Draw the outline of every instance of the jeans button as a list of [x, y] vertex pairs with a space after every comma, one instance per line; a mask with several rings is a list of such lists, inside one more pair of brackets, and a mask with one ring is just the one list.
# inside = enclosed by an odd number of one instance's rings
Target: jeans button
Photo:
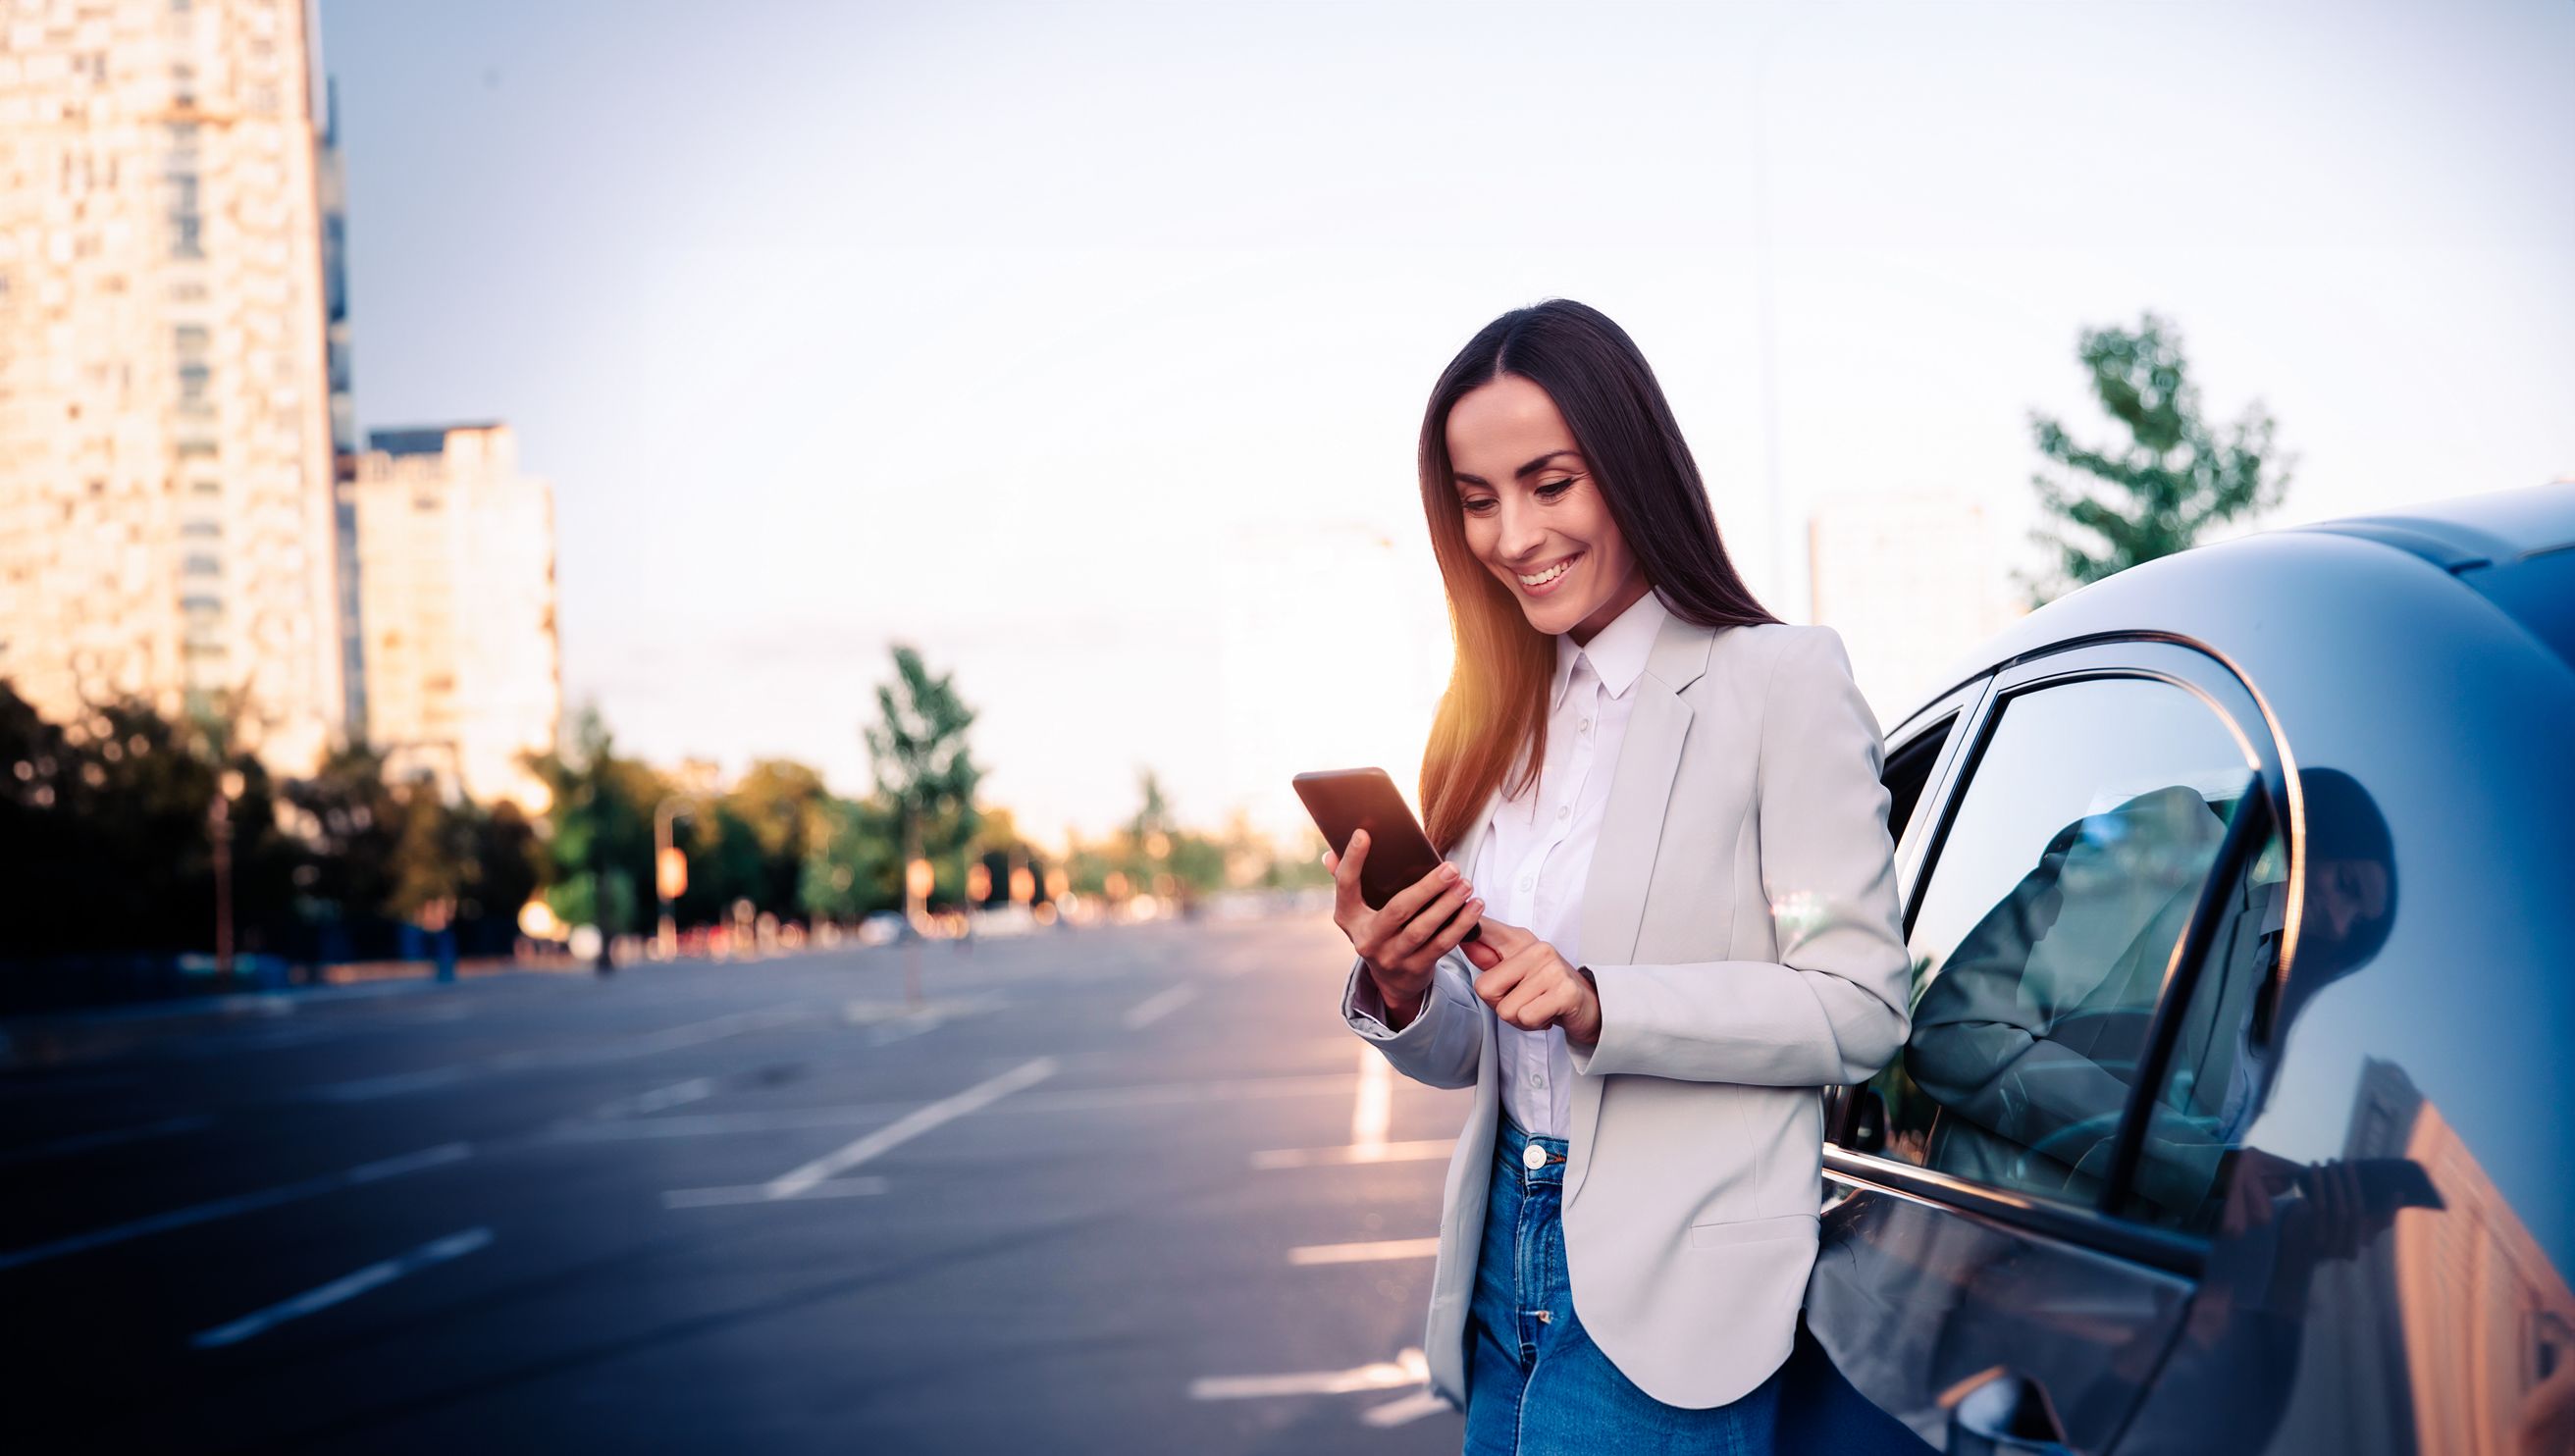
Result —
[[1524, 1166], [1532, 1171], [1540, 1169], [1545, 1166], [1547, 1156], [1543, 1148], [1538, 1144], [1531, 1142], [1524, 1145], [1523, 1158]]

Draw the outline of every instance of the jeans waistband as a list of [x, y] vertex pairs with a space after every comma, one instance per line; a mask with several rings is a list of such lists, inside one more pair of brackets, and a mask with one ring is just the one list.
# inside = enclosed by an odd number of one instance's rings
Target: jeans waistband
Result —
[[[1570, 1143], [1566, 1138], [1530, 1135], [1506, 1114], [1500, 1119], [1495, 1142], [1495, 1164], [1497, 1170], [1506, 1168], [1519, 1177], [1524, 1185], [1561, 1185]], [[1534, 1145], [1545, 1154], [1545, 1161], [1535, 1168], [1529, 1167], [1527, 1149]]]

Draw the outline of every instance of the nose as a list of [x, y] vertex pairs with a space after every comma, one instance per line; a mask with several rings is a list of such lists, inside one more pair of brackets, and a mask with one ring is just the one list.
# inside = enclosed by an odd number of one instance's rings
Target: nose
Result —
[[1533, 565], [1544, 546], [1546, 531], [1533, 505], [1513, 498], [1506, 492], [1494, 510], [1499, 519], [1495, 550], [1505, 565]]

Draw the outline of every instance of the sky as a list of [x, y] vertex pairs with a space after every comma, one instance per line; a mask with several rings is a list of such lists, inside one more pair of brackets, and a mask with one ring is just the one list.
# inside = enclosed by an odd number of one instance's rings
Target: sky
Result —
[[1450, 660], [1412, 464], [1423, 399], [1447, 358], [1495, 314], [1554, 295], [1598, 306], [1633, 336], [1665, 387], [1747, 583], [1784, 620], [1808, 621], [1802, 520], [1819, 501], [1886, 490], [1950, 492], [2026, 529], [2034, 408], [2099, 438], [2073, 351], [2079, 330], [2157, 312], [2176, 324], [2212, 415], [2267, 408], [2296, 466], [2283, 508], [2222, 535], [2575, 476], [2575, 4], [2526, 4], [1033, 5], [474, 0], [419, 7], [322, 0], [322, 59], [337, 84], [349, 183], [356, 406], [362, 429], [500, 418], [556, 494], [565, 689], [654, 760], [799, 757], [850, 793], [869, 783], [861, 727], [907, 642], [973, 704], [986, 798], [1047, 844], [1130, 817], [1150, 766], [1187, 822], [1301, 826], [1288, 777], [1302, 768], [1382, 764], [1408, 789]]

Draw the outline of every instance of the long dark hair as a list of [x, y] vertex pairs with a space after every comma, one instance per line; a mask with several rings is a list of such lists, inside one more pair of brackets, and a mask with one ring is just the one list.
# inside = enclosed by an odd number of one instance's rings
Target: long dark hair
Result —
[[1619, 532], [1669, 612], [1689, 623], [1713, 629], [1778, 621], [1744, 587], [1721, 543], [1702, 479], [1654, 376], [1629, 336], [1599, 311], [1569, 300], [1552, 299], [1504, 314], [1480, 330], [1443, 370], [1431, 393], [1420, 433], [1418, 465], [1421, 500], [1450, 610], [1455, 662], [1425, 748], [1419, 787], [1427, 832], [1443, 854], [1457, 844], [1524, 744], [1528, 750], [1511, 795], [1524, 790], [1544, 759], [1546, 698], [1556, 651], [1551, 637], [1530, 626], [1512, 593], [1468, 550], [1445, 443], [1447, 418], [1461, 396], [1503, 375], [1525, 378], [1546, 392], [1562, 415]]

